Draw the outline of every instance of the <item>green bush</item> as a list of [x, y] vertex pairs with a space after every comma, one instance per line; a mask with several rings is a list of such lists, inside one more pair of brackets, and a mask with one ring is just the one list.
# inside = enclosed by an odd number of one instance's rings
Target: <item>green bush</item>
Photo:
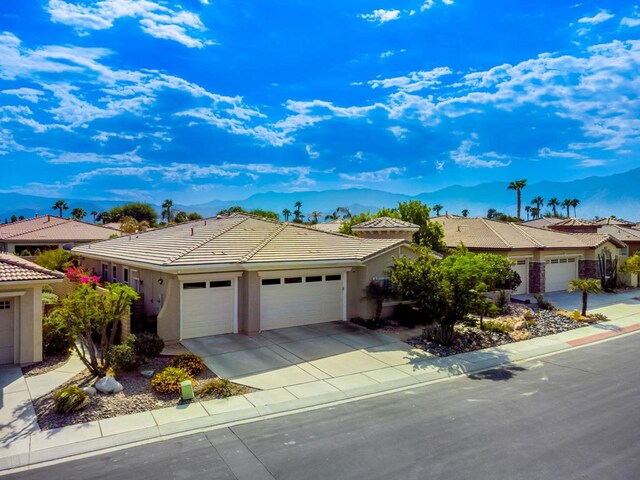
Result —
[[591, 322], [592, 321], [599, 322], [608, 321], [609, 319], [606, 315], [599, 313], [588, 314], [587, 316]]
[[107, 355], [108, 357], [109, 366], [116, 372], [131, 370], [137, 365], [138, 361], [134, 351], [133, 342], [128, 341], [123, 344], [112, 346], [109, 350]]
[[67, 354], [72, 346], [72, 339], [62, 320], [56, 314], [52, 314], [43, 318], [43, 353], [45, 357]]
[[154, 334], [148, 333], [135, 334], [134, 349], [135, 353], [138, 357], [145, 358], [153, 358], [159, 356], [165, 345], [163, 339]]
[[53, 293], [42, 292], [42, 300], [43, 304], [48, 304], [53, 305], [57, 304], [59, 299], [57, 295]]
[[205, 370], [205, 365], [203, 360], [200, 356], [193, 354], [181, 354], [172, 358], [169, 363], [169, 367], [175, 367], [183, 370], [189, 374], [189, 375], [194, 376], [200, 373]]
[[45, 251], [45, 252], [38, 254], [34, 260], [35, 263], [47, 269], [64, 272], [71, 264], [73, 257], [71, 253], [60, 248]]
[[81, 410], [88, 406], [90, 399], [88, 395], [77, 386], [68, 386], [57, 390], [54, 394], [54, 404], [57, 411], [63, 413], [69, 413]]
[[53, 288], [49, 285], [44, 285], [42, 288], [42, 292], [45, 293], [54, 293], [53, 290]]
[[181, 393], [181, 383], [186, 380], [190, 380], [193, 386], [195, 384], [190, 375], [182, 369], [169, 366], [154, 376], [151, 381], [152, 388], [159, 393]]
[[202, 395], [209, 394], [214, 395], [219, 398], [226, 398], [234, 395], [239, 393], [239, 389], [226, 378], [213, 378], [205, 383], [202, 387], [198, 389], [197, 394]]
[[490, 332], [504, 333], [508, 333], [513, 330], [508, 324], [492, 320], [485, 320], [484, 323], [484, 330]]

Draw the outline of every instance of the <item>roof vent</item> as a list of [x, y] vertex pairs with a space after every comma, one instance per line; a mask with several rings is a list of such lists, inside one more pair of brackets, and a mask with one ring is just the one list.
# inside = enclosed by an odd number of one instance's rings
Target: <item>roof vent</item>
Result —
[[223, 217], [221, 215], [217, 215], [216, 218], [216, 219], [220, 219]]
[[194, 234], [194, 229], [192, 226], [191, 231], [191, 236], [195, 235]]
[[207, 224], [207, 220], [205, 218], [204, 222], [204, 226], [208, 225]]
[[457, 231], [460, 232], [461, 230], [461, 228], [458, 224]]
[[47, 222], [50, 222], [51, 216], [49, 213], [47, 216]]

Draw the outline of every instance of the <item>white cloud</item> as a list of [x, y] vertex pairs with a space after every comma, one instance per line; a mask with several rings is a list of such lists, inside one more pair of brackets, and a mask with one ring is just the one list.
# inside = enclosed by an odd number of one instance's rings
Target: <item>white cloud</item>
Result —
[[386, 182], [392, 179], [392, 177], [402, 175], [406, 170], [403, 166], [402, 168], [396, 167], [387, 168], [375, 171], [368, 171], [348, 174], [346, 173], [340, 173], [339, 177], [344, 180], [355, 182]]
[[313, 159], [317, 159], [320, 155], [320, 153], [314, 150], [314, 148], [310, 145], [306, 144], [305, 149], [309, 158]]
[[104, 155], [91, 152], [82, 153], [78, 152], [64, 152], [57, 154], [45, 151], [40, 154], [48, 158], [47, 162], [51, 164], [61, 165], [72, 164], [87, 163], [107, 165], [128, 165], [141, 163], [143, 159], [138, 154], [138, 148], [121, 154]]
[[405, 128], [397, 126], [392, 126], [388, 128], [387, 128], [395, 137], [396, 139], [401, 140], [405, 138], [406, 138], [406, 134], [409, 130]]
[[624, 26], [632, 28], [640, 26], [640, 17], [635, 16], [637, 17], [623, 17], [620, 23], [623, 27]]
[[587, 168], [602, 166], [603, 166], [607, 164], [607, 162], [603, 160], [591, 159], [585, 159], [578, 163], [579, 166]]
[[583, 155], [575, 152], [565, 151], [554, 151], [547, 147], [543, 147], [538, 152], [538, 156], [542, 158], [558, 158], [579, 159], [583, 159], [586, 157]]
[[14, 89], [5, 89], [0, 92], [6, 95], [13, 95], [21, 99], [34, 103], [38, 103], [41, 96], [45, 93], [41, 90], [25, 87]]
[[[511, 164], [511, 162], [506, 155], [502, 155], [492, 151], [480, 154], [472, 154], [471, 151], [475, 147], [479, 146], [479, 143], [469, 139], [462, 141], [458, 149], [450, 152], [450, 158], [458, 165], [469, 168], [488, 168], [505, 167]], [[471, 134], [473, 139], [477, 138], [476, 134]]]
[[392, 10], [376, 9], [371, 13], [365, 14], [361, 14], [360, 18], [364, 19], [370, 22], [374, 22], [380, 24], [399, 19], [400, 17], [400, 10]]
[[440, 77], [454, 73], [447, 67], [438, 67], [428, 71], [420, 71], [410, 72], [404, 76], [382, 79], [372, 80], [368, 82], [373, 88], [396, 88], [403, 91], [412, 92], [417, 91], [441, 84]]
[[159, 2], [151, 0], [103, 0], [90, 4], [69, 3], [63, 0], [49, 0], [47, 10], [54, 22], [61, 23], [74, 27], [79, 33], [84, 34], [91, 30], [102, 30], [112, 28], [115, 21], [124, 18], [132, 18], [137, 19], [142, 31], [156, 38], [172, 40], [191, 48], [201, 48], [214, 42], [201, 38], [202, 34], [206, 29], [198, 15], [177, 7], [172, 9]]
[[583, 17], [578, 20], [578, 23], [584, 24], [595, 25], [606, 21], [616, 16], [604, 10], [602, 10], [595, 15], [591, 17]]

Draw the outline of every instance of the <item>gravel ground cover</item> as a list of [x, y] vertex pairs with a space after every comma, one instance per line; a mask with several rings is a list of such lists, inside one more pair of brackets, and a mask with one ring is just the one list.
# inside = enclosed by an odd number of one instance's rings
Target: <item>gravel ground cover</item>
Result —
[[43, 374], [56, 369], [64, 365], [68, 361], [70, 357], [70, 353], [66, 353], [68, 354], [51, 356], [44, 359], [40, 362], [30, 365], [22, 367], [22, 370], [24, 377], [29, 377]]

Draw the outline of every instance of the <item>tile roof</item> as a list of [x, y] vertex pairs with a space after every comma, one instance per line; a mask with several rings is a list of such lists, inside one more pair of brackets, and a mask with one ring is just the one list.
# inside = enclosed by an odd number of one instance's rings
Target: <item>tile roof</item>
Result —
[[362, 231], [364, 230], [369, 231], [417, 231], [420, 227], [412, 223], [389, 217], [379, 217], [357, 224], [351, 228], [356, 231]]
[[446, 217], [442, 216], [432, 219], [443, 225], [445, 244], [450, 247], [455, 247], [462, 241], [467, 247], [472, 248], [492, 250], [531, 249], [550, 249], [573, 248], [577, 249], [594, 248], [608, 241], [618, 242], [607, 235], [591, 233], [565, 233], [542, 228], [537, 228], [506, 222], [501, 222], [480, 218]]
[[7, 282], [41, 280], [51, 280], [64, 278], [64, 274], [57, 272], [51, 271], [31, 262], [14, 255], [0, 253], [0, 284]]
[[640, 242], [640, 230], [633, 228], [623, 226], [611, 225], [603, 225], [598, 228], [598, 233], [608, 234], [619, 240], [623, 242], [630, 242], [628, 241]]
[[555, 217], [542, 217], [537, 219], [520, 222], [518, 223], [521, 225], [540, 228], [547, 228], [552, 225], [554, 225], [562, 221], [563, 219]]
[[594, 226], [594, 222], [578, 218], [568, 218], [560, 220], [559, 222], [551, 224], [555, 227], [560, 226]]
[[338, 233], [340, 228], [343, 223], [343, 220], [332, 220], [327, 222], [319, 223], [313, 225], [314, 228], [321, 231], [329, 232]]
[[73, 252], [81, 255], [173, 267], [207, 265], [244, 264], [294, 261], [303, 262], [352, 260], [363, 260], [392, 247], [402, 245], [406, 241], [395, 239], [366, 239], [318, 230], [314, 228], [291, 223], [284, 223], [237, 213], [229, 216], [217, 217], [160, 228], [155, 230], [95, 243], [74, 247]]
[[606, 218], [602, 218], [594, 221], [595, 224], [600, 225], [613, 225], [632, 226], [634, 222], [629, 222], [621, 219], [617, 219], [612, 217], [608, 217]]
[[107, 239], [115, 233], [114, 230], [97, 225], [75, 220], [66, 219], [52, 215], [44, 215], [29, 219], [0, 225], [0, 241], [59, 242], [86, 242]]

